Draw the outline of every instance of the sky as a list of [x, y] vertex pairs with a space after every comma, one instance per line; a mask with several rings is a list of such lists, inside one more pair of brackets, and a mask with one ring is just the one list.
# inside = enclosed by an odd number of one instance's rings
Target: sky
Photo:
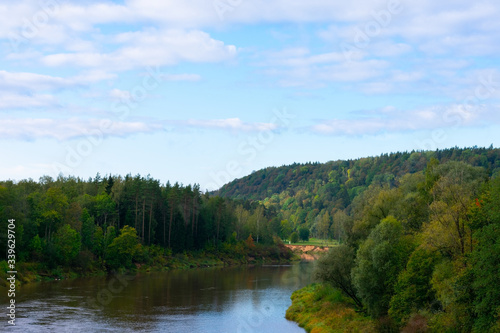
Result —
[[225, 183], [265, 167], [366, 157], [399, 151], [434, 150], [439, 148], [499, 145], [500, 131], [500, 4], [495, 0], [419, 0], [366, 0], [348, 1], [326, 0], [132, 0], [118, 1], [68, 0], [0, 1], [0, 180], [38, 179], [42, 176], [74, 176], [86, 179], [100, 175], [148, 175], [163, 182], [196, 183], [206, 190], [217, 189]]

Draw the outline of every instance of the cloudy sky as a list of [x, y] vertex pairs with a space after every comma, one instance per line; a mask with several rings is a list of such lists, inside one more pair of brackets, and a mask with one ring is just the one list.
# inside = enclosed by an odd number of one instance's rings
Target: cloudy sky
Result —
[[500, 135], [500, 6], [496, 0], [446, 0], [442, 1], [376, 0], [339, 1], [335, 0], [128, 0], [122, 1], [64, 0], [0, 1], [0, 179], [37, 179], [44, 174], [56, 177], [60, 173], [88, 178], [98, 174], [148, 174], [165, 182], [199, 183], [203, 189], [213, 189], [234, 178], [243, 176], [261, 168], [299, 162], [336, 160], [378, 155], [388, 152], [471, 146], [497, 146]]

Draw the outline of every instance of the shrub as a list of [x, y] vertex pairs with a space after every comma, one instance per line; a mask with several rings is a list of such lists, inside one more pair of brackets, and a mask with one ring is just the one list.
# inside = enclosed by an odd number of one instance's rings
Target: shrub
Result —
[[121, 230], [119, 236], [115, 238], [112, 242], [108, 247], [107, 256], [107, 262], [110, 267], [116, 269], [121, 267], [130, 268], [132, 267], [132, 262], [134, 258], [139, 252], [141, 248], [138, 238], [137, 233], [135, 228], [128, 226], [124, 226]]

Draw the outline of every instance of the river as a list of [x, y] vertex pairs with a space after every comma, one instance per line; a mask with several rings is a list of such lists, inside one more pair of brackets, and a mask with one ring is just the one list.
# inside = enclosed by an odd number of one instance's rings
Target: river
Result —
[[[9, 327], [8, 332], [125, 332], [250, 333], [306, 332], [296, 324], [285, 319], [285, 312], [291, 303], [290, 296], [293, 291], [310, 283], [312, 263], [303, 262], [299, 264], [281, 265], [248, 266], [183, 270], [122, 276], [113, 276], [38, 283], [24, 286], [16, 294], [16, 327]], [[8, 319], [5, 315], [0, 327], [6, 327]], [[3, 312], [7, 313], [6, 302], [2, 301]], [[6, 290], [2, 289], [0, 292], [6, 295]]]

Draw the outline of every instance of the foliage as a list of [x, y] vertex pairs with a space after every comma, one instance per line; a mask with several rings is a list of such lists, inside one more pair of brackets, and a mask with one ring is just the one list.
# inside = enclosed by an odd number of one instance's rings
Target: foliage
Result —
[[[70, 268], [88, 271], [139, 267], [143, 264], [174, 268], [230, 263], [254, 262], [263, 258], [277, 261], [290, 257], [290, 252], [276, 237], [297, 242], [302, 230], [309, 230], [311, 239], [331, 240], [342, 245], [320, 261], [318, 277], [340, 288], [336, 290], [326, 288], [310, 300], [329, 299], [331, 304], [320, 303], [334, 312], [337, 294], [357, 310], [355, 298], [359, 299], [370, 315], [376, 317], [379, 327], [390, 328], [393, 320], [405, 331], [424, 329], [453, 332], [464, 331], [486, 332], [500, 329], [499, 245], [500, 241], [500, 149], [471, 147], [440, 150], [403, 152], [353, 160], [300, 164], [264, 169], [225, 185], [216, 193], [201, 193], [199, 185], [163, 184], [149, 176], [134, 175], [97, 177], [86, 180], [73, 177], [43, 177], [38, 180], [0, 181], [0, 226], [5, 229], [8, 219], [16, 219], [16, 252], [20, 265], [32, 265], [51, 274], [65, 275]], [[7, 248], [7, 232], [0, 232], [0, 247]], [[326, 324], [316, 329], [328, 330]], [[29, 272], [25, 279], [33, 280]], [[304, 316], [314, 317], [312, 312]], [[316, 307], [315, 312], [324, 313]]]
[[138, 255], [141, 250], [141, 248], [135, 228], [128, 226], [124, 226], [121, 230], [119, 236], [115, 238], [112, 242], [108, 247], [107, 252], [107, 263], [111, 268], [116, 269], [121, 267], [130, 268], [132, 264], [133, 259]]
[[307, 227], [304, 226], [299, 228], [298, 233], [300, 240], [306, 242], [309, 240], [310, 231], [309, 230]]
[[416, 313], [420, 310], [429, 308], [436, 297], [435, 292], [432, 288], [431, 283], [432, 274], [435, 266], [439, 260], [439, 256], [435, 252], [423, 247], [418, 247], [411, 255], [405, 269], [399, 274], [397, 282], [394, 288], [394, 294], [390, 302], [389, 314], [399, 325], [410, 319], [412, 313]]
[[255, 248], [255, 245], [252, 235], [250, 234], [245, 242], [245, 243], [247, 247], [248, 248], [253, 249], [251, 248]]
[[494, 330], [494, 325], [498, 326], [496, 331], [500, 332], [500, 290], [499, 286], [500, 276], [500, 208], [499, 204], [500, 194], [500, 178], [496, 178], [491, 183], [482, 200], [478, 200], [474, 214], [477, 220], [476, 225], [481, 227], [474, 233], [474, 238], [477, 244], [472, 252], [472, 266], [471, 271], [473, 278], [472, 287], [475, 297], [473, 301], [474, 311], [477, 317], [474, 327], [477, 332], [485, 332], [489, 330]]
[[327, 333], [354, 332], [376, 332], [374, 321], [356, 312], [354, 306], [348, 301], [344, 299], [341, 292], [329, 285], [317, 284], [313, 284], [296, 291], [291, 295], [292, 304], [286, 313], [286, 318], [298, 322], [300, 326], [305, 328], [307, 332], [313, 332], [318, 333], [323, 332]]
[[[288, 221], [295, 231], [303, 222], [312, 230], [312, 237], [323, 238], [325, 229], [318, 228], [322, 217], [327, 213], [333, 219], [331, 226], [338, 224], [334, 217], [338, 211], [349, 211], [361, 195], [369, 188], [386, 190], [387, 198], [380, 198], [378, 205], [371, 210], [372, 217], [365, 212], [365, 224], [373, 222], [369, 228], [390, 214], [398, 218], [405, 227], [418, 230], [429, 214], [427, 207], [428, 201], [432, 196], [431, 190], [433, 185], [446, 170], [431, 172], [434, 166], [446, 165], [450, 161], [463, 162], [473, 167], [480, 167], [491, 175], [500, 169], [500, 150], [492, 147], [488, 148], [471, 147], [462, 149], [458, 148], [430, 151], [399, 152], [372, 157], [345, 161], [339, 160], [326, 163], [318, 163], [294, 164], [286, 166], [265, 168], [245, 177], [231, 181], [215, 193], [228, 198], [261, 201], [269, 208], [274, 207], [281, 214], [280, 219]], [[346, 230], [333, 227], [327, 234], [340, 242]], [[400, 190], [390, 192], [393, 188], [399, 186]], [[366, 239], [368, 233], [359, 236]], [[281, 236], [286, 239], [290, 233]]]
[[299, 240], [299, 235], [295, 232], [293, 232], [290, 237], [291, 244], [292, 243], [297, 243]]
[[[76, 258], [88, 268], [103, 267], [109, 256], [109, 246], [117, 236], [117, 232], [127, 226], [135, 229], [140, 244], [147, 247], [158, 246], [176, 253], [203, 250], [209, 243], [215, 250], [228, 241], [234, 243], [247, 239], [250, 234], [254, 235], [257, 244], [274, 244], [273, 237], [281, 233], [279, 220], [276, 212], [257, 202], [238, 201], [202, 194], [198, 185], [162, 184], [149, 176], [131, 175], [101, 177], [98, 173], [95, 178], [84, 179], [60, 176], [56, 179], [46, 176], [37, 181], [29, 180], [0, 182], [0, 213], [3, 223], [12, 218], [16, 219], [16, 236], [18, 261], [30, 260], [48, 265], [55, 270], [58, 265], [68, 268], [76, 263]], [[7, 247], [7, 233], [0, 233], [0, 243]], [[140, 258], [148, 263], [150, 252], [145, 251]], [[111, 260], [113, 266], [119, 265]], [[76, 246], [69, 249], [71, 243]], [[6, 259], [5, 252], [1, 258]]]
[[347, 245], [340, 245], [331, 248], [327, 254], [319, 259], [315, 268], [314, 274], [314, 278], [322, 282], [331, 284], [335, 288], [341, 290], [346, 296], [351, 298], [358, 307], [362, 307], [361, 300], [357, 297], [357, 293], [352, 281], [351, 272], [354, 266], [355, 260], [355, 250]]
[[71, 263], [77, 256], [80, 250], [81, 245], [80, 234], [78, 234], [76, 230], [73, 229], [67, 224], [60, 228], [57, 232], [55, 236], [54, 245], [55, 254], [57, 257], [57, 262], [63, 265], [67, 265]]
[[402, 233], [403, 229], [400, 222], [390, 216], [377, 225], [359, 249], [356, 258], [356, 264], [352, 271], [354, 285], [363, 303], [371, 315], [376, 317], [386, 314], [389, 307], [389, 303], [394, 291], [394, 285], [400, 272], [405, 266], [412, 249], [412, 245], [410, 241], [405, 238]]

